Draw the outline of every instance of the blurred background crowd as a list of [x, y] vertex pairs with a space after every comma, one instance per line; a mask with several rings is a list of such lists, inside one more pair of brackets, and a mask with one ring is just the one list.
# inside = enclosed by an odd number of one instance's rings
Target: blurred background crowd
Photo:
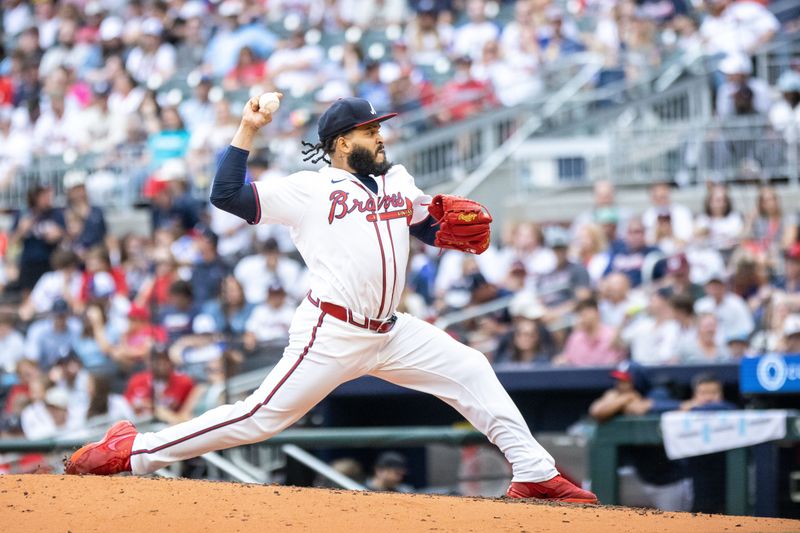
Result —
[[[226, 380], [237, 373], [271, 364], [281, 353], [296, 304], [307, 293], [306, 270], [285, 228], [249, 225], [209, 205], [205, 195], [218, 158], [233, 136], [244, 99], [271, 89], [285, 92], [284, 104], [248, 163], [251, 180], [277, 179], [301, 167], [300, 139], [316, 140], [316, 117], [336, 98], [355, 95], [369, 99], [377, 110], [403, 113], [386, 137], [398, 140], [502, 106], [512, 106], [545, 92], [565, 65], [589, 52], [604, 64], [593, 86], [635, 83], [665, 63], [686, 56], [721, 58], [714, 105], [718, 116], [763, 114], [777, 130], [795, 136], [800, 126], [800, 63], [793, 63], [774, 88], [751, 76], [750, 55], [779, 32], [778, 20], [760, 2], [720, 0], [556, 1], [415, 0], [131, 1], [3, 0], [0, 40], [0, 191], [26, 187], [0, 238], [2, 300], [0, 314], [0, 435], [42, 438], [102, 426], [121, 417], [179, 422], [228, 400]], [[650, 185], [648, 202], [636, 210], [619, 205], [613, 183], [599, 180], [586, 195], [586, 210], [572, 220], [513, 221], [496, 230], [492, 248], [479, 257], [440, 251], [414, 241], [407, 288], [399, 309], [436, 323], [485, 354], [497, 368], [612, 366], [627, 360], [646, 365], [721, 363], [772, 351], [800, 352], [800, 246], [796, 206], [784, 204], [771, 186], [761, 186], [756, 201], [742, 201], [722, 183], [709, 183], [701, 211], [673, 202], [671, 182]], [[129, 232], [112, 231], [106, 219], [132, 197], [147, 210], [147, 225]], [[73, 165], [54, 188], [21, 180], [29, 166], [50, 160]], [[511, 302], [496, 312], [477, 314], [468, 311], [501, 298]], [[791, 21], [781, 31], [797, 31]]]

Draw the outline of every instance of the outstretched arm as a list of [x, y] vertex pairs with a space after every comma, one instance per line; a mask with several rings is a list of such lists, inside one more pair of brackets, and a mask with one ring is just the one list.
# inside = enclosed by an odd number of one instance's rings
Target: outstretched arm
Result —
[[246, 165], [247, 158], [259, 129], [272, 121], [271, 111], [259, 109], [259, 97], [253, 97], [245, 105], [240, 125], [230, 145], [226, 150], [220, 162], [212, 187], [210, 201], [215, 207], [233, 214], [252, 224], [258, 223], [261, 217], [255, 184], [245, 183]]

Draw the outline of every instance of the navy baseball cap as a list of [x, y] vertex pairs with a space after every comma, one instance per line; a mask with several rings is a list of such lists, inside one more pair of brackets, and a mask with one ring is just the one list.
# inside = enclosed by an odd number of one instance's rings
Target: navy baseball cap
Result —
[[318, 134], [321, 141], [340, 135], [358, 127], [381, 122], [395, 117], [398, 113], [391, 113], [379, 116], [370, 102], [364, 99], [351, 97], [337, 99], [321, 116], [318, 123]]

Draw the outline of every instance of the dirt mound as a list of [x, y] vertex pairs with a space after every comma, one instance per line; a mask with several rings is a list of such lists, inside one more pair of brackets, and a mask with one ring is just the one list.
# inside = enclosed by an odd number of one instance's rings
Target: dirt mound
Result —
[[671, 513], [620, 508], [548, 504], [487, 499], [377, 493], [198, 481], [118, 477], [113, 478], [42, 475], [0, 476], [0, 523], [4, 532], [93, 531], [254, 531], [377, 532], [450, 531], [495, 532], [625, 532], [800, 532], [800, 521]]

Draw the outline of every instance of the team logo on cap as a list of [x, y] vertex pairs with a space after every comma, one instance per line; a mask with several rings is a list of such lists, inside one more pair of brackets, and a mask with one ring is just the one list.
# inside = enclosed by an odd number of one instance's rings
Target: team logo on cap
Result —
[[370, 107], [370, 110], [372, 115], [376, 115], [377, 114], [376, 111], [371, 103], [372, 102], [368, 102]]

